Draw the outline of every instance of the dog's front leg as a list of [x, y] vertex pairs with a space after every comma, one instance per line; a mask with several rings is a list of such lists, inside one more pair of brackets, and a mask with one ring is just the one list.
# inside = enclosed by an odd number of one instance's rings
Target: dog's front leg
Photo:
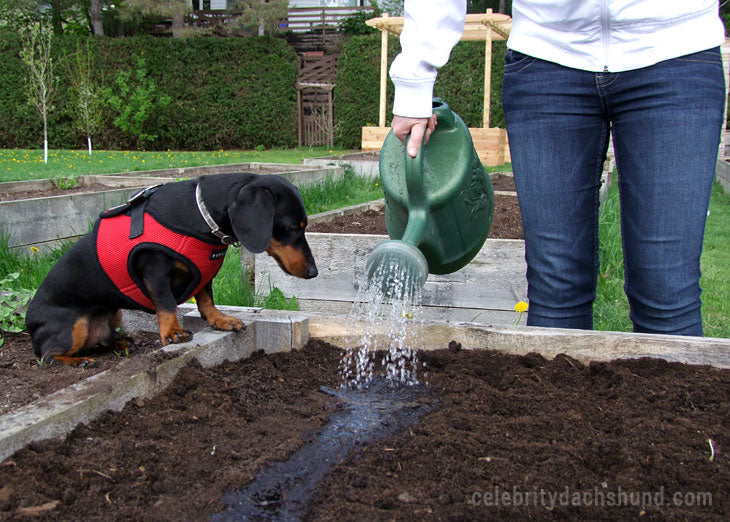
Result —
[[199, 311], [201, 315], [208, 323], [212, 327], [220, 330], [231, 331], [240, 331], [245, 329], [244, 323], [240, 320], [232, 316], [222, 313], [214, 304], [212, 294], [212, 282], [210, 282], [194, 296]]
[[186, 342], [192, 339], [192, 333], [183, 329], [177, 318], [176, 312], [177, 306], [172, 289], [172, 281], [174, 265], [170, 259], [162, 254], [155, 253], [147, 258], [142, 265], [142, 279], [150, 298], [154, 304], [158, 322], [160, 336], [163, 346], [172, 343]]

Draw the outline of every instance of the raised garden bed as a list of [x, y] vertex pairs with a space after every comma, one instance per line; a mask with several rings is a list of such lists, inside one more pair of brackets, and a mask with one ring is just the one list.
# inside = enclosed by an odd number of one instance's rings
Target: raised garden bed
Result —
[[[421, 380], [426, 384], [414, 404], [429, 405], [419, 420], [391, 435], [359, 445], [319, 481], [297, 518], [318, 520], [441, 519], [541, 519], [556, 518], [619, 520], [642, 517], [662, 519], [724, 520], [728, 517], [727, 486], [730, 476], [726, 453], [730, 440], [730, 342], [723, 340], [535, 329], [479, 329], [431, 323], [417, 331], [423, 343]], [[336, 372], [343, 347], [359, 336], [357, 321], [314, 315], [309, 320], [310, 341], [301, 350], [267, 355], [245, 347], [252, 357], [205, 368], [191, 360], [159, 394], [131, 400], [117, 413], [106, 413], [75, 428], [66, 439], [32, 443], [0, 462], [0, 515], [8, 520], [33, 515], [55, 520], [102, 519], [204, 519], [224, 511], [223, 519], [233, 519], [242, 506], [228, 505], [230, 493], [244, 489], [275, 462], [287, 460], [312, 441], [334, 413], [348, 406], [328, 392], [340, 385]], [[275, 487], [264, 495], [270, 514], [286, 503], [287, 492]], [[612, 355], [635, 357], [661, 354], [670, 361], [713, 362], [724, 369], [646, 358], [609, 362]], [[224, 335], [242, 342], [250, 333]]]

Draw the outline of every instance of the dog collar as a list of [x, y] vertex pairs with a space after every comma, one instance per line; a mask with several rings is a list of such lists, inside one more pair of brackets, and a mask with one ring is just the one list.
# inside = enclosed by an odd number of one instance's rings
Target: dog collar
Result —
[[239, 246], [240, 244], [235, 237], [228, 235], [221, 231], [220, 227], [217, 224], [208, 211], [202, 199], [200, 184], [196, 184], [195, 196], [198, 209], [201, 215], [210, 229], [212, 234], [218, 238], [224, 245]]

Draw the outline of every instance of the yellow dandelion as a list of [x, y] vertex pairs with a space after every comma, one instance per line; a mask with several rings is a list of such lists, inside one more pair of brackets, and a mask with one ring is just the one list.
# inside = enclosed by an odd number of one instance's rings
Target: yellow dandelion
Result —
[[30, 249], [32, 253], [38, 253], [39, 251], [39, 249], [37, 247], [33, 246], [31, 246]]
[[519, 314], [516, 322], [515, 325], [519, 325], [522, 316], [528, 309], [528, 305], [527, 303], [523, 301], [519, 301], [515, 306], [515, 311]]

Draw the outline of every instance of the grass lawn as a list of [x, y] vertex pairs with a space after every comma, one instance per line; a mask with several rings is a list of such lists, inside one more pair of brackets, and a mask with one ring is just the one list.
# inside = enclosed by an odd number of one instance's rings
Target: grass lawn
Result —
[[90, 156], [86, 150], [50, 150], [48, 164], [43, 164], [43, 150], [8, 149], [0, 150], [0, 182], [63, 177], [65, 178], [90, 174], [106, 174], [161, 169], [250, 162], [285, 163], [298, 164], [303, 158], [318, 157], [348, 152], [341, 149], [329, 149], [325, 147], [300, 147], [295, 149], [282, 149], [234, 151], [191, 152], [181, 151], [94, 151]]
[[[702, 310], [704, 335], [708, 337], [730, 338], [730, 239], [730, 197], [723, 190], [719, 183], [715, 183], [710, 202], [710, 215], [708, 215], [701, 264]], [[611, 188], [600, 218], [599, 234], [600, 238], [600, 269], [596, 300], [594, 304], [594, 327], [599, 330], [620, 331], [632, 331], [632, 325], [628, 317], [629, 305], [623, 289], [624, 282], [623, 255], [621, 242], [618, 191], [615, 184]]]

